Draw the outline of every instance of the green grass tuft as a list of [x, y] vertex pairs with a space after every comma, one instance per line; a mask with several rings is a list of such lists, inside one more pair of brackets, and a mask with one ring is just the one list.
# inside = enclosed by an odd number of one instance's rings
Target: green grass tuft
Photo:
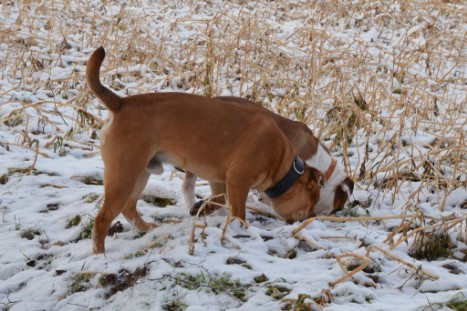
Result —
[[223, 273], [223, 274], [219, 276], [202, 273], [196, 275], [192, 275], [181, 273], [175, 278], [177, 280], [177, 284], [181, 286], [190, 290], [197, 290], [201, 288], [206, 288], [213, 292], [213, 293], [217, 295], [223, 292], [227, 293], [242, 301], [245, 301], [248, 288], [251, 286], [246, 284], [242, 284], [237, 280], [231, 280], [231, 275], [227, 273]]
[[414, 243], [410, 252], [411, 256], [419, 260], [424, 259], [431, 261], [436, 260], [440, 258], [448, 258], [452, 256], [452, 246], [448, 235], [444, 234], [425, 234], [418, 243]]
[[21, 238], [28, 239], [26, 240], [31, 240], [35, 238], [36, 236], [40, 236], [41, 234], [42, 233], [38, 230], [34, 228], [30, 228], [23, 230], [20, 234]]

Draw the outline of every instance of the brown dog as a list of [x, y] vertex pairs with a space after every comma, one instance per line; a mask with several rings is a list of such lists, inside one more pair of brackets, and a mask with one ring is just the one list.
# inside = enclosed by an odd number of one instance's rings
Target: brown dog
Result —
[[306, 165], [296, 154], [291, 144], [269, 113], [258, 109], [194, 95], [175, 93], [143, 94], [122, 98], [101, 84], [99, 76], [100, 67], [105, 57], [105, 50], [101, 47], [92, 54], [87, 65], [86, 77], [90, 88], [109, 110], [109, 117], [102, 130], [101, 143], [101, 152], [104, 163], [104, 203], [95, 220], [93, 231], [94, 253], [101, 253], [105, 251], [104, 241], [112, 221], [121, 213], [140, 230], [146, 231], [153, 227], [139, 216], [136, 207], [138, 198], [144, 188], [151, 173], [161, 174], [164, 161], [172, 164], [211, 182], [225, 184], [227, 199], [231, 208], [231, 215], [245, 222], [245, 202], [250, 188], [272, 192], [272, 205], [278, 214], [288, 220], [298, 220], [312, 216], [319, 197], [320, 182], [324, 177], [321, 172]]
[[[316, 168], [325, 173], [325, 182], [323, 187], [321, 187], [319, 200], [315, 207], [315, 215], [329, 215], [342, 209], [349, 198], [353, 191], [354, 185], [353, 181], [346, 175], [343, 165], [332, 157], [330, 153], [319, 141], [305, 124], [297, 121], [293, 121], [272, 112], [249, 100], [237, 97], [214, 97], [220, 100], [254, 108], [268, 113], [272, 116], [279, 127], [291, 142], [300, 157], [305, 160], [308, 165]], [[194, 206], [191, 210], [191, 214], [195, 214], [202, 201], [194, 205], [194, 187], [196, 180], [196, 176], [187, 172], [183, 188], [186, 202], [188, 206]], [[210, 182], [211, 189], [213, 195], [225, 193], [225, 184], [220, 183]], [[208, 205], [206, 209], [209, 212], [217, 208], [216, 206]], [[216, 203], [223, 203], [222, 199], [216, 199]]]

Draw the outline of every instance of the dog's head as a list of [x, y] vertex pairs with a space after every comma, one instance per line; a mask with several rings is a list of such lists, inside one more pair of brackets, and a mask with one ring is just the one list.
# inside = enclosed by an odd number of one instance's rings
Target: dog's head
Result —
[[335, 160], [327, 149], [319, 143], [317, 153], [310, 158], [306, 160], [307, 164], [320, 170], [325, 174], [324, 184], [320, 190], [320, 197], [315, 207], [315, 213], [319, 216], [327, 216], [343, 209], [347, 201], [353, 192], [354, 184], [351, 178], [346, 175], [343, 164]]
[[315, 207], [319, 200], [320, 196], [320, 188], [324, 186], [325, 175], [320, 171], [312, 167], [305, 165], [304, 173], [300, 177], [293, 185], [292, 187], [279, 197], [272, 199], [272, 206], [277, 213], [288, 222], [303, 220], [315, 216]]
[[345, 204], [353, 192], [354, 182], [347, 176], [341, 163], [337, 163], [333, 171], [329, 174], [325, 173], [325, 180], [320, 192], [320, 197], [315, 207], [315, 211], [316, 215], [323, 216], [329, 215], [341, 210], [344, 208]]

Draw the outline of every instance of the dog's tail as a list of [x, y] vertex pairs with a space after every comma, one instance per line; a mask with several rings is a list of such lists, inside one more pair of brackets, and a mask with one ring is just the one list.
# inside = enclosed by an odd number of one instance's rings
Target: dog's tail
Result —
[[86, 70], [86, 74], [87, 82], [91, 90], [105, 105], [109, 110], [114, 112], [118, 111], [121, 105], [121, 98], [116, 94], [106, 87], [100, 82], [100, 77], [99, 73], [101, 65], [105, 57], [105, 49], [101, 46], [93, 52], [87, 64]]

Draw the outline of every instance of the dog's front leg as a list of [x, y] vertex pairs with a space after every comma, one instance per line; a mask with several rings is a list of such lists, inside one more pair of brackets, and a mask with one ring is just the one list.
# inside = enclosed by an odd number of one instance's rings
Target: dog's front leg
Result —
[[[224, 183], [213, 182], [209, 182], [211, 190], [212, 195], [214, 196], [227, 193], [226, 192], [226, 184]], [[212, 200], [215, 202], [221, 204], [225, 204], [225, 197], [223, 196], [221, 196], [216, 199]]]
[[246, 200], [248, 195], [249, 189], [249, 185], [233, 181], [227, 181], [226, 185], [227, 187], [227, 198], [230, 208], [230, 222], [237, 218], [243, 225], [247, 227], [246, 220]]

